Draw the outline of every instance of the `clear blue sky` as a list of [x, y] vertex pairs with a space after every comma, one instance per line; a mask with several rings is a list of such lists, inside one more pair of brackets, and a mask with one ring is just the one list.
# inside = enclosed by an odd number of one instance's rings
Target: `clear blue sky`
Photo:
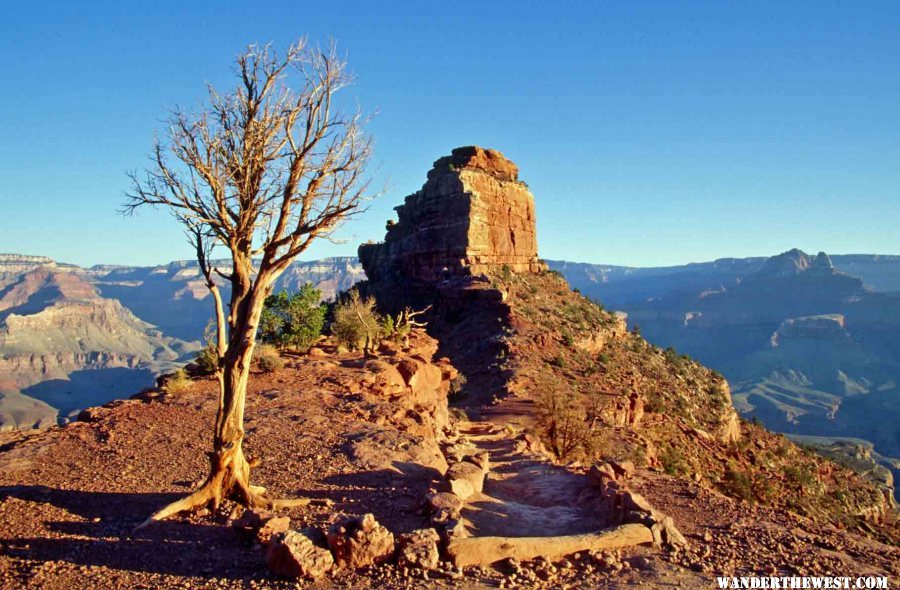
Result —
[[475, 144], [499, 149], [517, 163], [536, 196], [541, 256], [548, 258], [645, 266], [774, 253], [794, 247], [831, 251], [900, 254], [900, 2], [491, 2], [291, 2], [29, 2], [6, 8], [0, 38], [0, 250], [47, 255], [74, 263], [154, 264], [191, 256], [177, 224], [165, 214], [148, 211], [133, 219], [116, 214], [127, 185], [125, 171], [140, 168], [168, 106], [200, 104], [204, 81], [227, 82], [231, 60], [247, 43], [272, 41], [283, 46], [303, 35], [322, 42], [332, 35], [347, 52], [359, 82], [350, 91], [366, 109], [381, 109], [373, 126], [380, 185], [389, 177], [389, 188], [365, 216], [340, 232], [348, 243], [316, 245], [304, 258], [352, 254], [361, 240], [380, 239], [393, 206], [420, 187], [433, 160], [457, 146]]

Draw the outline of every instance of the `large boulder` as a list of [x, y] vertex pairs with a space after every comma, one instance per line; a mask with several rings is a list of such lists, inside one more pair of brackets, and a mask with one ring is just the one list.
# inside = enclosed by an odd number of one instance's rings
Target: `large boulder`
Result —
[[374, 394], [388, 397], [399, 396], [407, 393], [407, 384], [403, 377], [396, 367], [386, 362], [379, 360], [370, 360], [365, 364], [366, 372], [363, 381], [369, 386], [369, 390]]
[[492, 565], [502, 560], [511, 558], [520, 561], [532, 560], [538, 557], [553, 560], [579, 552], [612, 550], [635, 545], [652, 543], [653, 537], [650, 529], [641, 524], [628, 524], [604, 530], [597, 533], [549, 537], [477, 537], [450, 539], [447, 550], [452, 562], [459, 567]]
[[453, 493], [457, 495], [461, 500], [465, 500], [474, 495], [483, 491], [485, 473], [482, 468], [469, 461], [461, 461], [450, 466], [445, 476]]
[[327, 542], [333, 553], [335, 560], [339, 567], [362, 568], [373, 564], [386, 562], [393, 558], [395, 551], [395, 542], [393, 534], [375, 520], [374, 514], [366, 514], [361, 517], [349, 517], [334, 524], [327, 533]]
[[438, 524], [445, 524], [451, 521], [459, 519], [463, 504], [462, 500], [455, 493], [441, 492], [432, 495], [428, 497], [428, 506], [430, 511], [432, 522]]

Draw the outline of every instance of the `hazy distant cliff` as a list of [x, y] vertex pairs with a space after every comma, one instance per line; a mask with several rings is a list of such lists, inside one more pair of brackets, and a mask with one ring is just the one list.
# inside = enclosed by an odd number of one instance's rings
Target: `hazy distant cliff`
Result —
[[881, 454], [900, 455], [900, 435], [895, 426], [900, 419], [900, 299], [895, 292], [900, 286], [900, 257], [872, 255], [810, 256], [798, 249], [769, 258], [731, 259], [667, 268], [642, 269], [550, 262], [583, 291], [626, 313], [651, 342], [687, 353], [723, 372], [733, 383], [735, 402], [740, 411], [759, 416], [773, 429], [813, 435], [860, 437], [874, 442]]
[[[156, 267], [137, 267], [102, 265], [86, 268], [60, 263], [46, 257], [0, 253], [0, 428], [46, 426], [77, 410], [131, 394], [152, 384], [156, 374], [189, 361], [199, 348], [203, 331], [212, 314], [208, 291], [194, 262], [176, 262]], [[355, 257], [295, 263], [280, 279], [277, 289], [295, 290], [308, 281], [316, 285], [327, 299], [358, 281], [363, 272]]]

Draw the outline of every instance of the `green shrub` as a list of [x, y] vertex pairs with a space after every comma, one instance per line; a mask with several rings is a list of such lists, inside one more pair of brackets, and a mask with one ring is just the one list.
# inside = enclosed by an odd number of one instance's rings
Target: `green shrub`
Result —
[[467, 378], [461, 373], [460, 373], [450, 381], [449, 395], [448, 396], [451, 401], [454, 401], [463, 398], [465, 395], [465, 387], [467, 383]]
[[214, 342], [208, 342], [200, 351], [196, 357], [195, 362], [200, 371], [205, 374], [213, 374], [218, 368], [218, 353], [217, 348]]
[[457, 421], [468, 421], [471, 419], [465, 409], [457, 407], [449, 407], [449, 413], [450, 417]]
[[321, 303], [321, 292], [308, 282], [300, 290], [293, 294], [283, 291], [266, 299], [258, 330], [259, 340], [283, 348], [306, 351], [317, 341], [324, 327], [326, 308]]
[[351, 350], [369, 350], [377, 340], [382, 321], [379, 315], [375, 310], [376, 303], [373, 297], [362, 297], [356, 289], [352, 289], [337, 302], [334, 308], [334, 315], [331, 326], [331, 331], [341, 344]]
[[394, 339], [398, 335], [394, 319], [390, 314], [385, 315], [380, 324], [380, 337], [387, 339]]
[[216, 330], [214, 321], [210, 321], [207, 325], [204, 331], [204, 339], [205, 345], [199, 352], [195, 359], [195, 363], [201, 372], [205, 374], [212, 374], [218, 370], [218, 354], [216, 340]]
[[628, 455], [635, 465], [640, 468], [642, 467], [646, 467], [648, 464], [646, 447], [640, 445], [636, 445]]
[[749, 501], [753, 499], [753, 490], [751, 478], [747, 473], [739, 470], [730, 468], [726, 470], [724, 479], [721, 484], [723, 489], [727, 494], [737, 498]]
[[278, 351], [273, 345], [263, 344], [256, 348], [253, 355], [253, 359], [261, 372], [270, 373], [284, 368], [285, 364]]
[[786, 466], [783, 471], [786, 476], [790, 480], [805, 493], [814, 492], [817, 482], [816, 473], [814, 467], [801, 463]]
[[690, 473], [690, 467], [682, 453], [673, 446], [667, 446], [659, 456], [659, 459], [665, 472], [670, 475], [683, 477]]

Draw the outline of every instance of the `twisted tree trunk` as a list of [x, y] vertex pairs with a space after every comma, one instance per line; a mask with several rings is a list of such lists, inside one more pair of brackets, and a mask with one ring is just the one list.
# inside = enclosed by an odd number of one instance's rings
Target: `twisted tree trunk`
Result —
[[[232, 313], [229, 317], [230, 337], [217, 373], [219, 384], [219, 398], [213, 440], [213, 451], [209, 453], [210, 471], [204, 483], [190, 495], [166, 506], [149, 517], [139, 528], [181, 512], [208, 506], [215, 511], [226, 498], [248, 507], [271, 509], [308, 505], [309, 499], [273, 499], [268, 496], [264, 487], [250, 485], [250, 471], [259, 461], [245, 457], [242, 447], [244, 436], [243, 423], [247, 389], [257, 329], [262, 307], [256, 300], [265, 298], [270, 290], [268, 281], [258, 279], [253, 289], [249, 288], [249, 273], [237, 271], [233, 280]], [[239, 289], [247, 285], [243, 295]]]
[[[146, 175], [131, 174], [133, 189], [124, 210], [128, 214], [143, 206], [165, 206], [185, 227], [216, 306], [219, 395], [209, 473], [203, 485], [189, 496], [159, 510], [146, 523], [203, 505], [218, 506], [227, 497], [249, 506], [274, 507], [309, 503], [303, 500], [281, 502], [268, 498], [264, 489], [250, 484], [251, 462], [243, 455], [243, 419], [250, 366], [260, 314], [276, 278], [319, 237], [328, 237], [343, 221], [359, 212], [369, 188], [364, 172], [371, 153], [371, 139], [361, 130], [362, 113], [346, 114], [332, 102], [333, 95], [352, 80], [334, 45], [324, 51], [301, 40], [281, 55], [269, 46], [251, 46], [236, 59], [236, 87], [222, 94], [209, 86], [209, 101], [196, 113], [176, 109], [167, 123], [168, 141], [156, 141]], [[231, 256], [231, 273], [224, 273], [214, 267], [211, 257], [217, 248], [227, 249]], [[229, 281], [231, 289], [228, 317], [212, 274]], [[293, 90], [288, 82], [300, 81], [300, 87]]]

